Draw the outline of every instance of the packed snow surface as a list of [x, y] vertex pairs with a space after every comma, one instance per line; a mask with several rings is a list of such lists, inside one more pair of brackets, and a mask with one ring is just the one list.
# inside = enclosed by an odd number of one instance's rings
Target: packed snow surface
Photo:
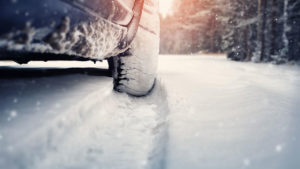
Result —
[[0, 68], [0, 168], [11, 169], [95, 168], [100, 169], [144, 169], [239, 169], [243, 168], [260, 169], [295, 169], [300, 168], [299, 158], [300, 154], [300, 117], [299, 112], [300, 104], [300, 66], [244, 63], [239, 63], [226, 60], [224, 56], [160, 56], [158, 84], [150, 96], [142, 98], [135, 98], [112, 91], [112, 79], [108, 77], [102, 63], [94, 65], [84, 63], [72, 62], [53, 62], [42, 64], [38, 62], [23, 66], [19, 66], [9, 62], [2, 62]]

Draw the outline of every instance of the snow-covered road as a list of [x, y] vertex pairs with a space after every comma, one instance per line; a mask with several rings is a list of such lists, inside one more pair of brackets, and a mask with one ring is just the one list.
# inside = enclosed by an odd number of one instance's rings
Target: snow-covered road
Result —
[[[0, 168], [13, 169], [94, 168], [99, 169], [207, 169], [239, 169], [243, 168], [260, 169], [300, 169], [300, 110], [300, 68], [296, 66], [279, 66], [262, 64], [240, 63], [229, 61], [222, 56], [203, 56], [160, 56], [159, 80], [155, 89], [151, 95], [145, 98], [133, 98], [123, 94], [118, 94], [112, 91], [112, 79], [106, 76], [107, 72], [99, 67], [106, 68], [104, 64], [93, 65], [84, 63], [52, 62], [46, 64], [34, 63], [19, 67], [12, 63], [1, 63], [0, 74]], [[68, 68], [70, 65], [77, 68]]]
[[300, 68], [296, 66], [246, 63], [241, 63], [229, 61], [222, 57], [198, 56], [167, 56], [161, 58], [160, 73], [167, 89], [169, 102], [176, 97], [177, 102], [176, 106], [170, 106], [169, 142], [168, 146], [167, 169], [238, 169], [242, 168], [261, 169], [295, 169], [300, 168], [300, 75]]

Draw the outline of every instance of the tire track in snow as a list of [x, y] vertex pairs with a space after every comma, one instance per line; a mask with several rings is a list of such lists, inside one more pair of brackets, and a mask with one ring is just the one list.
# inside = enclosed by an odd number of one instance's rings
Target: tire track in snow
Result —
[[104, 87], [99, 90], [89, 94], [73, 105], [69, 105], [68, 110], [62, 112], [55, 118], [45, 122], [42, 126], [34, 131], [28, 131], [28, 136], [21, 140], [17, 140], [7, 146], [11, 147], [0, 153], [4, 158], [0, 164], [1, 168], [43, 169], [62, 168], [78, 168], [135, 169], [150, 168], [160, 169], [165, 168], [165, 161], [168, 138], [168, 127], [167, 118], [169, 111], [166, 89], [159, 83], [150, 96], [143, 98], [133, 98], [123, 94], [114, 93], [111, 89], [111, 84]]
[[169, 124], [168, 117], [170, 113], [168, 94], [166, 89], [161, 81], [158, 81], [156, 88], [154, 92], [154, 95], [158, 95], [156, 97], [160, 98], [158, 103], [159, 107], [157, 108], [157, 112], [161, 122], [153, 129], [153, 132], [156, 136], [154, 143], [152, 152], [149, 155], [149, 162], [150, 162], [148, 166], [149, 169], [166, 169], [167, 161], [167, 157], [169, 138]]

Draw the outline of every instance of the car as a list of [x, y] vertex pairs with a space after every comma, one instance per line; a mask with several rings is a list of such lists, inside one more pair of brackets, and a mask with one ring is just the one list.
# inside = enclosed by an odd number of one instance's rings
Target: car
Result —
[[9, 60], [14, 61], [20, 64], [25, 64], [31, 61], [77, 60], [80, 61], [100, 61], [107, 60], [114, 80], [114, 89], [119, 92], [123, 92], [135, 96], [144, 96], [150, 93], [155, 85], [159, 47], [159, 27], [158, 0], [9, 0], [0, 0], [0, 21], [1, 25], [0, 30], [0, 60]]

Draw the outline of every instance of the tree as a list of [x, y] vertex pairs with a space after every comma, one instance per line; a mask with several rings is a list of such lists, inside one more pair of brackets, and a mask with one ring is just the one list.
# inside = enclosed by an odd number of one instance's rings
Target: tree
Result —
[[[235, 25], [233, 28], [230, 40], [233, 45], [228, 49], [228, 57], [235, 60], [251, 60], [259, 62], [267, 62], [271, 61], [277, 63], [282, 63], [290, 61], [299, 60], [300, 44], [299, 45], [300, 35], [300, 2], [296, 0], [273, 0], [269, 1], [265, 0], [258, 0], [255, 7], [253, 2], [246, 0], [242, 3], [237, 0], [230, 3], [233, 5], [233, 9], [237, 8], [242, 9], [248, 13], [252, 14], [257, 18], [256, 22], [253, 18], [253, 22], [248, 22], [252, 24], [245, 24], [241, 27]], [[250, 20], [246, 17], [242, 18], [238, 16], [239, 11], [232, 10], [236, 11], [231, 14], [231, 20], [238, 21], [240, 22]], [[247, 30], [248, 34], [253, 34], [248, 39], [246, 34], [240, 31], [240, 29]], [[243, 37], [242, 40], [245, 45], [239, 45], [241, 41], [237, 37]], [[255, 33], [255, 26], [256, 28], [256, 32], [257, 38], [253, 37]], [[257, 13], [253, 12], [256, 7]]]
[[222, 39], [227, 22], [226, 17], [223, 17], [227, 9], [226, 5], [225, 0], [176, 0], [174, 3], [175, 10], [173, 15], [162, 19], [161, 26], [161, 50], [164, 54], [165, 52], [174, 53], [195, 53], [200, 51], [209, 52], [222, 52]]

